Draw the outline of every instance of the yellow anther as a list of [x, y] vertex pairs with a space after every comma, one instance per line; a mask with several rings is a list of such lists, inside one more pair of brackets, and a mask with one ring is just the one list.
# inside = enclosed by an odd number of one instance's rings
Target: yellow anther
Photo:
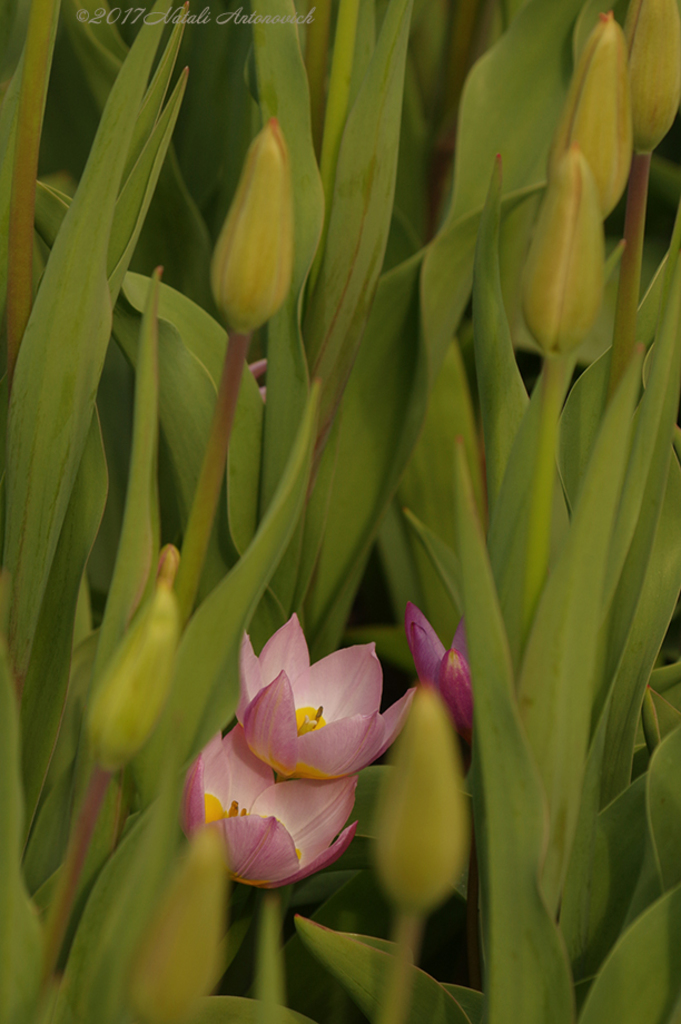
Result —
[[296, 710], [297, 732], [299, 737], [319, 727], [322, 727], [327, 724], [323, 717], [323, 706], [316, 709], [311, 706], [307, 706]]
[[249, 813], [248, 812], [246, 808], [242, 808], [240, 812], [240, 816], [245, 816]]
[[230, 806], [229, 810], [225, 816], [229, 818], [238, 816], [239, 812], [239, 805], [237, 800], [233, 800]]

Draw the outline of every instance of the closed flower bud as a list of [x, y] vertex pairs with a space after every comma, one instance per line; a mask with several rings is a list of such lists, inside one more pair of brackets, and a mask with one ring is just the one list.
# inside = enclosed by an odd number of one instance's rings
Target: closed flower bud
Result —
[[89, 738], [95, 758], [105, 770], [114, 771], [128, 763], [150, 736], [165, 702], [170, 686], [175, 652], [179, 637], [180, 625], [176, 598], [172, 590], [161, 581], [157, 586], [154, 594], [118, 647], [95, 693], [88, 721]]
[[545, 194], [525, 268], [523, 284], [523, 308], [527, 324], [545, 354], [566, 353], [579, 346], [596, 319], [602, 301], [604, 268], [604, 239], [598, 194], [590, 168], [577, 144], [573, 143], [557, 167]]
[[549, 177], [553, 176], [562, 158], [572, 143], [577, 142], [592, 171], [598, 192], [602, 216], [607, 216], [615, 206], [623, 193], [628, 177], [632, 154], [632, 119], [626, 44], [623, 31], [611, 13], [601, 15], [597, 25], [589, 36], [575, 69], [561, 119], [556, 130], [549, 159]]
[[681, 100], [681, 26], [677, 0], [631, 0], [625, 23], [625, 34], [629, 52], [629, 60], [634, 138], [634, 150], [643, 153], [651, 152], [667, 133], [673, 122]]
[[420, 687], [415, 695], [407, 723], [395, 747], [393, 767], [380, 793], [377, 814], [376, 860], [379, 877], [388, 896], [401, 912], [426, 915], [444, 901], [452, 891], [464, 865], [469, 843], [469, 820], [464, 793], [462, 767], [456, 739], [448, 713], [439, 694], [431, 687]]
[[293, 259], [293, 208], [291, 174], [287, 147], [276, 118], [272, 118], [255, 139], [250, 147], [234, 199], [214, 251], [211, 270], [211, 280], [214, 297], [232, 330], [243, 333], [251, 332], [264, 324], [281, 306], [290, 288]]
[[191, 1012], [197, 999], [209, 993], [219, 977], [219, 946], [224, 934], [225, 921], [227, 873], [224, 858], [224, 845], [220, 833], [212, 828], [204, 828], [194, 835], [185, 859], [146, 930], [134, 961], [129, 990], [130, 1004], [140, 1024], [171, 1024], [184, 1020]]

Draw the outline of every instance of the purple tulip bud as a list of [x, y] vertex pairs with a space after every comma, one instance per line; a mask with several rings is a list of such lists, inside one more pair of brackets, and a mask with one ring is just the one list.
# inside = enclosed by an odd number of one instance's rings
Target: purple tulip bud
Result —
[[413, 603], [408, 602], [405, 615], [405, 627], [408, 641], [419, 679], [423, 684], [430, 685], [438, 689], [448, 708], [457, 732], [470, 744], [472, 735], [473, 703], [464, 623], [462, 618], [457, 629], [450, 649], [446, 650], [432, 626], [420, 610]]

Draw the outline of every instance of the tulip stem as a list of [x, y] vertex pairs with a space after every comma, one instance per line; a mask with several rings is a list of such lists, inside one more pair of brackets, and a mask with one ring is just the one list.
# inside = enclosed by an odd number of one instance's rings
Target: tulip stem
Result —
[[50, 907], [45, 932], [42, 980], [42, 991], [46, 990], [57, 963], [76, 893], [79, 879], [112, 774], [97, 766], [93, 770], [86, 795], [68, 845], [66, 855], [54, 899]]
[[542, 376], [537, 386], [541, 387], [540, 404], [539, 433], [535, 467], [530, 501], [523, 610], [523, 642], [527, 639], [547, 573], [550, 553], [553, 496], [555, 479], [558, 425], [568, 374], [568, 360], [559, 356], [555, 357], [549, 356], [544, 361]]
[[636, 339], [636, 324], [640, 290], [641, 271], [651, 153], [634, 153], [628, 185], [624, 235], [625, 247], [621, 262], [617, 297], [609, 382], [608, 399], [612, 397], [632, 357]]
[[399, 912], [395, 923], [393, 938], [396, 944], [395, 954], [385, 976], [386, 987], [377, 1019], [377, 1024], [403, 1024], [409, 1017], [413, 973], [410, 969], [418, 960], [424, 923], [422, 916]]
[[325, 96], [331, 13], [331, 0], [318, 0], [314, 18], [307, 28], [305, 60], [310, 95], [311, 123], [313, 140], [316, 156], [320, 158], [324, 120]]
[[252, 334], [234, 332], [229, 336], [209, 438], [181, 549], [181, 557], [175, 584], [175, 589], [180, 611], [180, 621], [184, 627], [193, 609], [217, 508], [226, 465], [229, 443], [243, 370]]
[[359, 0], [340, 0], [336, 29], [321, 150], [320, 169], [325, 202], [325, 214], [322, 234], [310, 275], [309, 294], [314, 290], [323, 258], [328, 230], [340, 145], [347, 118], [359, 11]]

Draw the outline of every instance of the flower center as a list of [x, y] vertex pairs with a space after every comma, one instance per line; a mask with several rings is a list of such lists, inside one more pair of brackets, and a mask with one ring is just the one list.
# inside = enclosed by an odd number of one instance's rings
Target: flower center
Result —
[[204, 797], [205, 811], [205, 820], [207, 824], [226, 818], [248, 815], [248, 811], [244, 807], [240, 812], [238, 801], [234, 800], [231, 804], [229, 810], [225, 811], [219, 799], [212, 794], [205, 793]]
[[323, 707], [321, 706], [315, 710], [312, 706], [306, 706], [296, 710], [297, 732], [299, 737], [318, 728], [325, 726], [326, 722], [323, 717]]

